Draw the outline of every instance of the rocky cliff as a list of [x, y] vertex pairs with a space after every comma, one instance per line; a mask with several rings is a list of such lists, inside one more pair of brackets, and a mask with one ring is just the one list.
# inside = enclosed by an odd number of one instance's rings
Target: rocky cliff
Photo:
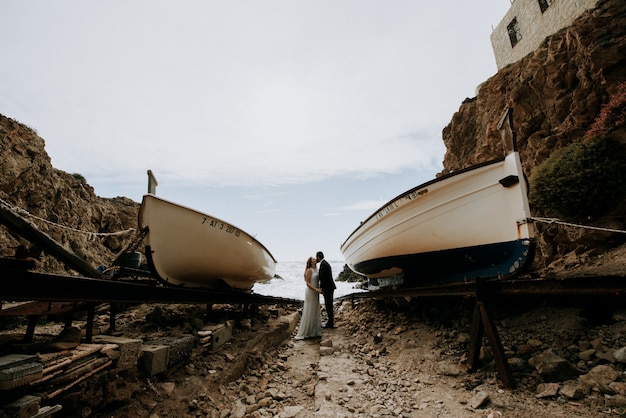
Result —
[[[34, 130], [0, 114], [0, 169], [2, 173], [0, 180], [0, 198], [13, 207], [23, 211], [22, 215], [58, 242], [95, 266], [101, 264], [110, 265], [135, 235], [131, 232], [119, 235], [98, 235], [128, 230], [137, 226], [138, 204], [127, 198], [106, 199], [98, 197], [80, 174], [70, 174], [54, 168], [45, 150], [45, 142]], [[0, 226], [0, 257], [13, 256], [18, 246], [25, 245], [33, 256], [39, 256], [39, 250], [4, 226]], [[67, 271], [66, 267], [51, 257], [41, 254], [39, 270], [57, 273]]]
[[[573, 25], [548, 38], [538, 50], [518, 62], [503, 69], [480, 86], [476, 97], [465, 100], [443, 131], [443, 140], [447, 149], [443, 163], [445, 173], [502, 156], [502, 148], [497, 124], [506, 108], [513, 108], [513, 120], [525, 172], [528, 177], [555, 151], [583, 137], [609, 99], [626, 80], [626, 3], [622, 0], [603, 0], [596, 9], [578, 18]], [[54, 168], [45, 150], [44, 140], [33, 130], [7, 117], [0, 115], [0, 198], [50, 223], [30, 218], [37, 225], [55, 239], [94, 265], [111, 263], [132, 239], [134, 234], [97, 236], [84, 233], [112, 233], [136, 227], [138, 204], [126, 198], [105, 199], [98, 197], [80, 174], [70, 174]], [[578, 254], [591, 249], [606, 250], [608, 243], [619, 243], [613, 234], [604, 232], [566, 231], [557, 227], [537, 225], [540, 247], [536, 265], [545, 266], [569, 253]], [[0, 225], [0, 256], [12, 256], [19, 244], [31, 245]], [[622, 229], [626, 226], [623, 213], [612, 213], [612, 217], [594, 223]], [[49, 257], [42, 257], [40, 269], [51, 272], [63, 272], [64, 266]], [[610, 134], [624, 143], [626, 139], [623, 128]]]
[[[443, 139], [447, 150], [443, 163], [445, 173], [503, 156], [503, 150], [497, 125], [505, 109], [513, 108], [513, 127], [516, 132], [519, 150], [526, 176], [530, 179], [534, 170], [547, 160], [554, 152], [584, 137], [611, 96], [618, 93], [626, 78], [626, 4], [621, 0], [600, 1], [596, 9], [581, 16], [569, 27], [546, 39], [540, 48], [520, 61], [506, 67], [480, 85], [476, 97], [465, 100], [443, 131]], [[615, 245], [622, 241], [611, 233], [537, 225], [539, 249], [536, 264], [541, 268], [570, 252], [581, 253], [593, 248], [605, 250], [613, 239]], [[605, 219], [594, 219], [593, 224], [624, 230], [626, 220], [623, 213], [613, 213]], [[624, 126], [612, 132], [611, 136], [622, 143], [626, 141]], [[622, 121], [625, 116], [626, 108], [622, 106]]]
[[597, 116], [602, 106], [626, 79], [626, 4], [619, 0], [600, 1], [598, 8], [581, 16], [569, 27], [546, 39], [540, 48], [520, 61], [504, 68], [481, 85], [476, 97], [465, 100], [443, 131], [443, 140], [447, 149], [443, 164], [446, 172], [502, 156], [502, 148], [497, 125], [506, 108], [513, 108], [514, 128], [517, 134], [521, 155], [527, 175], [554, 151], [583, 136]]

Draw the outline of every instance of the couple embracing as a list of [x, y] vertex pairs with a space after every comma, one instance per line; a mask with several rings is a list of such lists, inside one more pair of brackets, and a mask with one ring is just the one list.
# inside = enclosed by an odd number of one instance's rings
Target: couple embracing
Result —
[[[324, 254], [319, 250], [315, 257], [310, 257], [307, 261], [304, 276], [306, 285], [304, 306], [298, 331], [295, 339], [301, 339], [319, 337], [322, 335], [322, 328], [334, 328], [333, 295], [336, 288], [332, 275], [332, 270], [329, 263], [324, 258]], [[328, 318], [327, 323], [322, 326], [322, 322], [319, 298], [319, 294], [323, 294]], [[317, 265], [319, 262], [319, 270]]]

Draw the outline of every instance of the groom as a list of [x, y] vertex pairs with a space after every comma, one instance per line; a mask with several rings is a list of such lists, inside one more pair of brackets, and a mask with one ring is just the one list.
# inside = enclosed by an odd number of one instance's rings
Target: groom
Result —
[[323, 252], [319, 251], [316, 254], [316, 258], [319, 265], [319, 275], [320, 287], [322, 288], [328, 320], [324, 327], [325, 328], [335, 328], [334, 323], [333, 300], [333, 296], [336, 286], [334, 282], [330, 265], [324, 258]]

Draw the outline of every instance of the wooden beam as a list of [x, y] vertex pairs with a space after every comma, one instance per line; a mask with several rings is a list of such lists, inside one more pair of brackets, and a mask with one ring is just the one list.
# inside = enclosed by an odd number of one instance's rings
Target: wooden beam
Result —
[[88, 312], [86, 328], [86, 342], [88, 343], [92, 343], [93, 332], [95, 312], [95, 303], [91, 302], [87, 304], [88, 308]]
[[483, 323], [481, 319], [481, 312], [477, 301], [475, 305], [473, 315], [473, 320], [471, 329], [469, 350], [468, 354], [468, 358], [470, 362], [470, 367], [473, 369], [477, 369], [480, 364], [480, 350], [482, 345], [482, 341], [484, 334], [484, 328]]
[[506, 389], [513, 389], [516, 385], [511, 370], [505, 355], [504, 350], [495, 325], [492, 320], [492, 317], [485, 303], [487, 298], [486, 279], [476, 279], [476, 301], [470, 338], [470, 344], [468, 356], [470, 363], [470, 367], [474, 368], [478, 367], [481, 346], [483, 335], [486, 334], [493, 353], [499, 375]]
[[178, 286], [160, 286], [152, 282], [146, 283], [139, 281], [127, 281], [113, 280], [109, 278], [91, 278], [76, 276], [67, 276], [17, 270], [6, 270], [0, 269], [0, 275], [3, 280], [0, 290], [0, 300], [54, 301], [53, 302], [69, 301], [107, 303], [181, 303], [222, 304], [259, 304], [300, 305], [302, 301], [287, 298], [267, 296], [235, 290], [220, 290], [200, 288], [186, 288]]
[[509, 365], [506, 357], [495, 325], [491, 319], [491, 316], [487, 308], [483, 302], [478, 302], [478, 305], [487, 336], [490, 343], [498, 371], [499, 374], [505, 388], [510, 389], [514, 389], [516, 385]]
[[83, 259], [64, 247], [47, 234], [37, 228], [37, 226], [21, 216], [4, 200], [0, 199], [0, 222], [6, 226], [12, 231], [18, 234], [32, 243], [38, 245], [51, 256], [53, 256], [70, 268], [87, 277], [97, 278], [101, 276], [101, 273]]

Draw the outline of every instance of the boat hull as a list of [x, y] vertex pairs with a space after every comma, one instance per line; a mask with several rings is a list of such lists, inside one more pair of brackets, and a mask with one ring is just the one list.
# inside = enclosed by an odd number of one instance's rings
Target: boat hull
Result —
[[231, 288], [249, 291], [255, 283], [271, 280], [275, 275], [276, 261], [269, 251], [257, 240], [242, 230], [220, 219], [168, 201], [147, 193], [143, 198], [139, 213], [139, 225], [141, 229], [148, 228], [145, 240], [147, 258], [151, 268], [161, 279], [169, 284], [190, 287], [215, 288]]
[[356, 229], [340, 247], [349, 267], [354, 271], [382, 283], [389, 282], [409, 287], [515, 275], [532, 260], [534, 252], [533, 232], [528, 222], [530, 214], [527, 198], [527, 189], [517, 152], [513, 152], [504, 159], [481, 164], [434, 180], [414, 188], [393, 199], [373, 214]]

